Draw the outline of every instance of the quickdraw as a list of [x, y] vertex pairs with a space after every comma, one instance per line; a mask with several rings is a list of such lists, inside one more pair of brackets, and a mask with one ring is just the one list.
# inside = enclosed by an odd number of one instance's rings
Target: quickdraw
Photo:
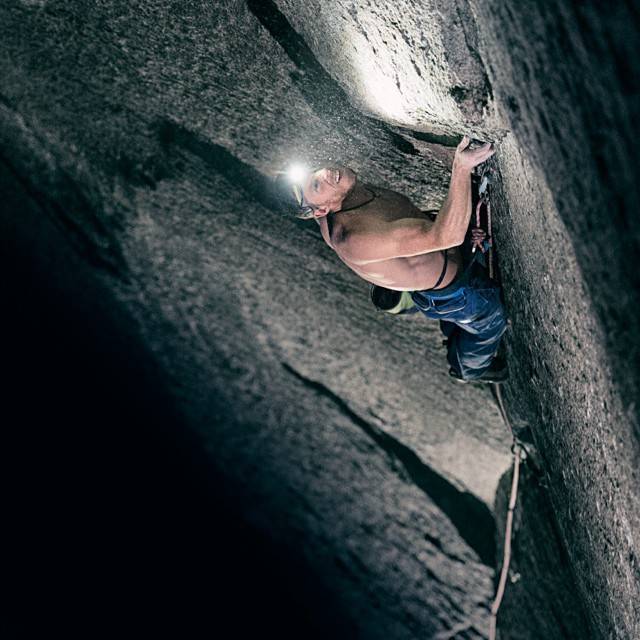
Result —
[[489, 277], [493, 278], [494, 273], [493, 260], [493, 247], [491, 217], [491, 205], [489, 197], [489, 189], [493, 173], [493, 169], [484, 162], [478, 174], [480, 182], [478, 190], [479, 198], [475, 210], [475, 214], [476, 228], [482, 229], [481, 216], [482, 209], [486, 211], [487, 229], [487, 236], [481, 245], [475, 245], [471, 248], [473, 253], [478, 247], [482, 253], [487, 253], [487, 258]]

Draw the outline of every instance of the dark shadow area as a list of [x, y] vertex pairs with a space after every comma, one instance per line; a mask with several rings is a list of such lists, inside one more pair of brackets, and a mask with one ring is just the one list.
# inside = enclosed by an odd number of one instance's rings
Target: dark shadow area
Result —
[[252, 638], [256, 637], [307, 638], [353, 637], [352, 626], [319, 576], [312, 574], [297, 549], [287, 548], [242, 521], [242, 496], [215, 470], [215, 465], [173, 407], [162, 378], [125, 315], [48, 220], [38, 204], [0, 164], [0, 186], [5, 199], [0, 214], [0, 256], [4, 285], [2, 324], [4, 383], [2, 463], [6, 499], [3, 510], [3, 607], [1, 629], [3, 638], [156, 636]]
[[435, 503], [449, 519], [465, 542], [476, 552], [483, 563], [491, 567], [495, 567], [495, 525], [493, 515], [487, 506], [472, 494], [460, 490], [428, 466], [408, 447], [368, 422], [353, 412], [343, 400], [322, 384], [305, 378], [289, 366], [283, 363], [284, 368], [302, 382], [330, 400], [393, 460], [398, 461], [409, 479]]
[[[106, 225], [104, 213], [99, 208], [97, 195], [92, 193], [90, 185], [80, 184], [74, 180], [57, 164], [55, 173], [48, 168], [55, 156], [51, 148], [31, 129], [28, 134], [22, 131], [22, 117], [9, 100], [0, 94], [0, 109], [4, 108], [5, 113], [0, 113], [0, 122], [5, 126], [5, 118], [10, 121], [10, 126], [2, 133], [9, 134], [12, 144], [21, 146], [13, 153], [8, 152], [9, 146], [0, 152], [0, 160], [28, 194], [38, 205], [42, 213], [46, 214], [52, 223], [58, 227], [74, 248], [91, 265], [107, 271], [113, 276], [126, 280], [126, 264], [113, 231], [118, 229], [120, 222], [112, 216]], [[26, 158], [24, 146], [37, 148], [39, 154]], [[27, 180], [23, 176], [33, 176], [36, 172], [40, 176], [36, 184], [33, 179]], [[58, 196], [55, 201], [47, 197], [48, 192], [56, 192]], [[11, 140], [11, 135], [20, 130], [19, 139]]]

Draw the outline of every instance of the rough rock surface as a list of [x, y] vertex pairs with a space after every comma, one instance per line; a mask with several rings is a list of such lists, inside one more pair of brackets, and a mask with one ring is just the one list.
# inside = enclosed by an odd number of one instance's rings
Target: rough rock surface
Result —
[[638, 560], [640, 549], [639, 409], [640, 373], [638, 295], [640, 291], [639, 270], [630, 267], [640, 248], [637, 214], [640, 198], [633, 124], [639, 116], [638, 84], [640, 69], [634, 59], [640, 32], [638, 9], [633, 3], [620, 3], [607, 12], [596, 3], [476, 3], [482, 55], [487, 62], [494, 92], [514, 133], [513, 143], [506, 143], [500, 155], [506, 201], [511, 211], [499, 227], [500, 244], [506, 248], [503, 272], [510, 274], [514, 285], [506, 288], [515, 328], [510, 346], [512, 357], [519, 365], [507, 390], [511, 410], [531, 425], [542, 457], [555, 510], [579, 588], [598, 637], [640, 637], [640, 577]]
[[[499, 629], [502, 637], [517, 639], [550, 638], [597, 638], [586, 609], [568, 586], [575, 584], [574, 570], [553, 512], [547, 489], [538, 469], [529, 461], [520, 466], [519, 494], [515, 518], [515, 529], [509, 575], [504, 597], [499, 613]], [[495, 510], [498, 528], [504, 531], [511, 487], [512, 475], [511, 469], [504, 476], [498, 491]], [[503, 553], [502, 538], [499, 543], [499, 554]]]
[[[385, 121], [413, 129], [457, 136], [462, 126], [467, 128], [485, 123], [491, 95], [484, 68], [478, 54], [475, 24], [470, 18], [463, 3], [421, 2], [418, 7], [411, 0], [354, 3], [349, 1], [334, 2], [329, 6], [317, 0], [302, 5], [291, 0], [277, 2], [297, 32], [301, 34], [325, 69], [344, 89], [354, 103]], [[267, 12], [270, 2], [249, 3]]]
[[[537, 630], [505, 608], [504, 637], [633, 637], [637, 627], [638, 568], [637, 397], [638, 382], [636, 324], [637, 274], [623, 267], [638, 238], [630, 217], [638, 204], [625, 128], [633, 118], [623, 95], [637, 85], [606, 72], [621, 61], [616, 45], [607, 50], [606, 30], [596, 29], [600, 60], [610, 61], [580, 110], [561, 94], [569, 83], [574, 101], [584, 96], [583, 64], [593, 62], [580, 40], [600, 14], [556, 4], [543, 10], [458, 3], [334, 3], [330, 13], [323, 4], [231, 2], [9, 2], [0, 11], [0, 137], [5, 191], [12, 194], [1, 218], [8, 266], [36, 273], [33, 294], [60, 300], [65, 321], [78, 313], [97, 329], [85, 341], [119, 345], [112, 369], [134, 352], [150, 404], [167, 405], [155, 419], [171, 423], [168, 451], [178, 442], [200, 461], [198, 477], [180, 484], [186, 497], [197, 485], [216, 486], [187, 516], [221, 500], [226, 509], [207, 520], [206, 532], [237, 519], [240, 539], [267, 550], [244, 561], [235, 547], [242, 585], [256, 579], [251, 564], [268, 576], [246, 596], [251, 610], [273, 583], [268, 601], [278, 613], [266, 618], [275, 630], [293, 608], [307, 611], [283, 627], [283, 634], [375, 638], [483, 638], [494, 584], [494, 498], [509, 463], [509, 437], [487, 390], [455, 386], [447, 377], [438, 329], [419, 317], [389, 318], [373, 313], [364, 285], [327, 250], [314, 227], [282, 217], [265, 189], [268, 176], [291, 161], [346, 160], [369, 181], [404, 192], [423, 208], [438, 208], [445, 193], [455, 132], [470, 131], [503, 139], [497, 162], [504, 183], [496, 192], [496, 224], [507, 303], [514, 322], [507, 344], [515, 374], [505, 393], [517, 427], [532, 429], [560, 528], [543, 497], [526, 500], [517, 565], [530, 567], [526, 590], [512, 596], [544, 613], [557, 593], [574, 593], [573, 575], [590, 618], [578, 629], [582, 601], [563, 599], [572, 616], [533, 614]], [[145, 405], [126, 419], [141, 457], [158, 438], [144, 423]], [[603, 153], [584, 154], [600, 133], [594, 113], [602, 100], [613, 109]], [[549, 75], [557, 25], [565, 27], [563, 56], [573, 60]], [[233, 560], [221, 572], [227, 607], [236, 606]], [[634, 43], [636, 22], [616, 13], [610, 23]], [[561, 532], [535, 556], [530, 542], [540, 530]], [[581, 223], [602, 233], [607, 245], [582, 242]], [[194, 604], [194, 625], [226, 607]], [[126, 399], [136, 374], [116, 385], [117, 373], [104, 379]], [[570, 564], [549, 586], [546, 574], [555, 557]], [[234, 528], [212, 536], [214, 545], [233, 547]], [[580, 137], [557, 124], [569, 116]], [[605, 221], [597, 217], [607, 204], [616, 212]], [[624, 169], [600, 181], [616, 160]], [[191, 526], [177, 538], [188, 547]], [[328, 597], [329, 616], [315, 603]], [[27, 631], [41, 622], [22, 618]], [[208, 548], [206, 568], [218, 561]], [[169, 595], [179, 593], [164, 575]], [[64, 321], [58, 330], [72, 343]], [[171, 513], [184, 518], [174, 499]], [[72, 491], [68, 511], [80, 499]], [[204, 535], [194, 549], [207, 548]]]

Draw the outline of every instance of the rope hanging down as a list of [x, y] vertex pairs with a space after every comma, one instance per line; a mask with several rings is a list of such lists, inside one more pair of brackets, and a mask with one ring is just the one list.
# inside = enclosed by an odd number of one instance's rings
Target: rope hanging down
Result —
[[[527, 457], [524, 450], [514, 435], [512, 448], [513, 456], [513, 468], [511, 489], [505, 531], [502, 569], [496, 594], [491, 610], [489, 640], [496, 640], [497, 616], [504, 594], [510, 565], [513, 522], [518, 490], [520, 463]], [[499, 384], [493, 385], [502, 418], [513, 435], [513, 430], [507, 416]]]

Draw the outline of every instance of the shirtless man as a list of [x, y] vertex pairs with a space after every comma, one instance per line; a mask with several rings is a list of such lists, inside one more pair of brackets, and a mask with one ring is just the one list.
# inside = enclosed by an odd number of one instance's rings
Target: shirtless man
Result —
[[415, 305], [428, 317], [441, 320], [441, 327], [448, 339], [448, 356], [451, 376], [462, 381], [500, 382], [506, 378], [506, 369], [494, 362], [500, 339], [506, 327], [506, 321], [497, 286], [477, 269], [464, 271], [459, 246], [463, 243], [471, 216], [471, 175], [473, 168], [490, 158], [496, 151], [490, 143], [473, 150], [466, 135], [456, 149], [448, 195], [434, 221], [404, 196], [395, 192], [361, 183], [351, 169], [341, 166], [319, 169], [305, 176], [296, 190], [301, 217], [317, 219], [324, 239], [346, 265], [366, 281], [388, 289], [410, 292]]

